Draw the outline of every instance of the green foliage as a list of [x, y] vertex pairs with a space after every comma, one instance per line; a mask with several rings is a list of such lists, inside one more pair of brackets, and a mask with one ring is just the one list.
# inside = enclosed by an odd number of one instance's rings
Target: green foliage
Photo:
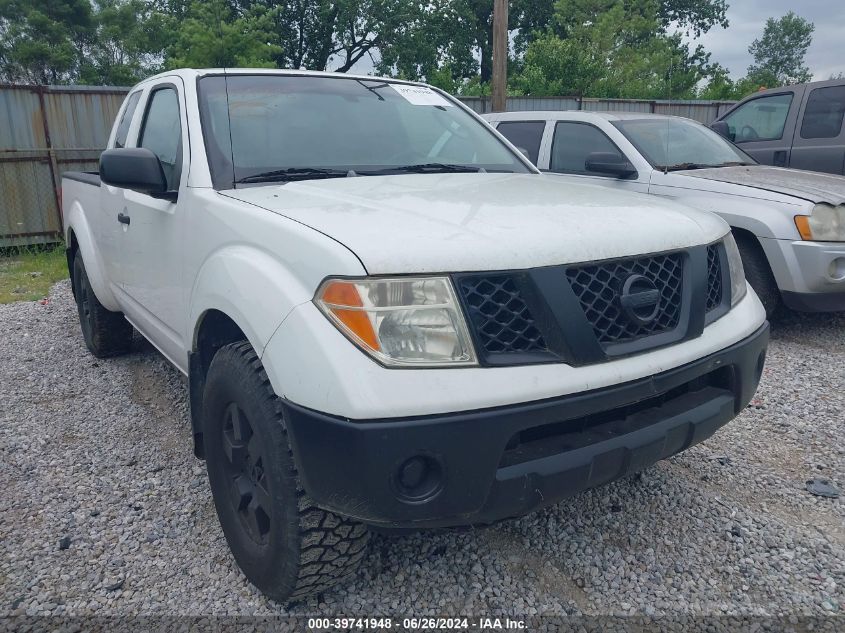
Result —
[[812, 74], [804, 64], [805, 55], [812, 41], [812, 35], [815, 29], [813, 24], [791, 11], [779, 19], [768, 18], [761, 38], [755, 39], [748, 49], [754, 59], [754, 64], [748, 67], [747, 75], [755, 83], [769, 87], [812, 81]]
[[274, 67], [273, 56], [280, 52], [279, 47], [268, 43], [272, 36], [272, 19], [264, 7], [257, 6], [242, 15], [237, 15], [226, 0], [194, 0], [190, 6], [185, 20], [181, 22], [173, 43], [167, 50], [166, 68], [195, 67]]
[[[450, 92], [470, 96], [489, 96], [492, 65], [492, 0], [296, 0], [0, 0], [0, 81], [129, 85], [164, 68], [250, 66], [349, 71], [362, 59], [372, 58], [375, 73], [428, 82]], [[509, 24], [512, 40], [509, 80], [510, 94], [545, 95], [576, 95], [611, 98], [678, 98], [737, 99], [760, 88], [810, 79], [804, 60], [814, 26], [791, 12], [778, 19], [769, 19], [762, 35], [749, 48], [755, 60], [746, 77], [734, 82], [726, 69], [712, 62], [703, 47], [687, 45], [682, 35], [696, 37], [716, 26], [727, 27], [725, 0], [509, 0]]]
[[698, 81], [712, 73], [708, 55], [700, 46], [693, 51], [683, 42], [680, 34], [667, 34], [662, 32], [661, 4], [656, 0], [642, 0], [634, 4], [623, 0], [558, 0], [555, 6], [554, 25], [545, 33], [527, 45], [521, 72], [513, 80], [514, 87], [522, 93], [534, 95], [580, 95], [609, 98], [693, 98]]
[[90, 0], [0, 0], [0, 78], [5, 81], [44, 84], [66, 83], [76, 78], [79, 69], [81, 58], [80, 52], [92, 38], [94, 26]]
[[599, 81], [605, 68], [595, 50], [584, 46], [584, 43], [573, 38], [564, 40], [548, 32], [531, 42], [527, 47], [521, 72], [516, 75], [510, 83], [513, 89], [521, 94], [539, 96], [550, 96], [591, 94], [591, 87]]
[[166, 44], [176, 22], [172, 17], [158, 10], [150, 3], [143, 0], [95, 0], [95, 13], [96, 33], [89, 51], [82, 62], [80, 72], [80, 80], [83, 84], [130, 86], [159, 69]]
[[35, 301], [45, 297], [54, 283], [68, 277], [67, 261], [63, 244], [38, 247], [23, 247], [0, 250], [0, 304], [10, 303], [18, 301]]

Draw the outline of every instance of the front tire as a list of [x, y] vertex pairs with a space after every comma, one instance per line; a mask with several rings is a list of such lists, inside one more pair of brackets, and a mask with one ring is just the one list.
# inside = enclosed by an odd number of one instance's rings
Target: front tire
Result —
[[105, 358], [128, 353], [131, 349], [133, 334], [133, 327], [124, 317], [122, 313], [109, 311], [98, 300], [90, 284], [81, 254], [77, 253], [73, 260], [73, 277], [72, 282], [84, 341], [90, 352], [97, 358]]
[[249, 581], [270, 598], [282, 602], [294, 602], [312, 594], [322, 593], [351, 573], [364, 555], [369, 535], [364, 525], [316, 507], [302, 488], [287, 435], [282, 407], [255, 352], [246, 341], [223, 346], [215, 355], [208, 370], [203, 400], [204, 442], [209, 480], [217, 512], [225, 537], [237, 563]]
[[766, 312], [767, 318], [771, 319], [781, 306], [782, 302], [781, 296], [766, 256], [758, 242], [753, 238], [734, 234], [747, 280], [759, 298]]

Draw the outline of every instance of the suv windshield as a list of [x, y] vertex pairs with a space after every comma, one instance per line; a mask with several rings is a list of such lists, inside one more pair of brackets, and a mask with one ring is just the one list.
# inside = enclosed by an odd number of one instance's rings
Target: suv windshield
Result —
[[206, 77], [199, 81], [200, 109], [205, 140], [215, 188], [230, 188], [235, 184], [398, 173], [426, 173], [476, 171], [530, 172], [529, 168], [485, 126], [446, 97], [429, 88], [380, 80], [287, 75], [231, 75]]
[[613, 125], [639, 150], [655, 169], [676, 170], [728, 166], [742, 164], [756, 164], [755, 160], [714, 131], [700, 124], [681, 118], [651, 118], [647, 119], [632, 119], [613, 121]]

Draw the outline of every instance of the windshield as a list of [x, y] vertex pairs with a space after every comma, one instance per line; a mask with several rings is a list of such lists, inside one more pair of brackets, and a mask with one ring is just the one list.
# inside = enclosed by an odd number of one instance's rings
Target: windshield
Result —
[[530, 169], [488, 128], [450, 100], [432, 89], [380, 80], [305, 76], [262, 75], [205, 76], [199, 83], [200, 107], [205, 141], [215, 187], [229, 188], [238, 183], [402, 173], [426, 173], [448, 171], [496, 171], [529, 173]]
[[613, 125], [639, 150], [655, 169], [687, 169], [757, 163], [754, 159], [733, 145], [717, 133], [701, 124], [681, 118], [657, 118], [653, 119], [634, 119], [614, 121]]

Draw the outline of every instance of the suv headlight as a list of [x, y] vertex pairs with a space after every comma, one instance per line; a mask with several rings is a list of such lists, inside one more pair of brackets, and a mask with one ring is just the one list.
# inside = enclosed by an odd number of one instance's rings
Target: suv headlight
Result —
[[728, 233], [724, 240], [724, 244], [727, 256], [730, 275], [731, 287], [731, 307], [738, 303], [747, 293], [746, 281], [741, 257], [736, 242], [732, 233]]
[[344, 335], [364, 351], [385, 365], [394, 366], [447, 366], [476, 364], [476, 359], [465, 322], [450, 281], [447, 277], [404, 277], [388, 279], [329, 279], [322, 284], [314, 299], [316, 305]]
[[812, 211], [811, 216], [799, 215], [794, 218], [796, 226], [803, 240], [824, 241], [832, 242], [845, 241], [845, 205], [833, 206], [825, 204], [817, 204]]

